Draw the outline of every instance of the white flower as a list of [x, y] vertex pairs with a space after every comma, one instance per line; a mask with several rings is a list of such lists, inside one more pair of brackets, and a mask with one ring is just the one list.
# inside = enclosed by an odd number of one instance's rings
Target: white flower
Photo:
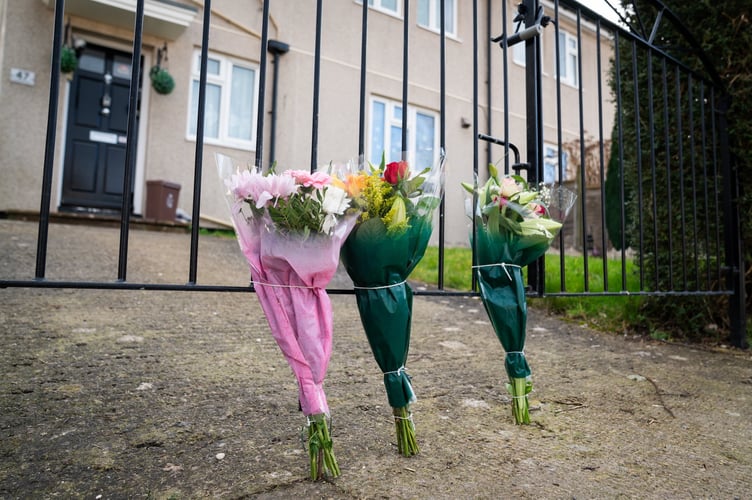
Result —
[[332, 214], [327, 214], [323, 220], [320, 232], [329, 235], [337, 223], [337, 220], [336, 216]]
[[322, 210], [329, 215], [341, 215], [348, 208], [350, 201], [345, 190], [335, 186], [328, 186], [324, 194], [324, 197], [322, 203]]

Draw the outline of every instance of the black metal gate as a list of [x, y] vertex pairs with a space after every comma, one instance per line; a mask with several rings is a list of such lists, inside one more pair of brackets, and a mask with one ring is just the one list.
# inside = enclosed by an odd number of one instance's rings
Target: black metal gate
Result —
[[[720, 77], [679, 20], [659, 0], [644, 1], [653, 14], [612, 22], [571, 0], [555, 0], [544, 5], [538, 0], [523, 0], [516, 12], [507, 12], [507, 2], [473, 0], [473, 121], [474, 153], [472, 174], [484, 176], [480, 152], [485, 147], [485, 164], [492, 163], [492, 146], [505, 148], [504, 170], [525, 170], [529, 181], [553, 180], [565, 182], [568, 168], [574, 164], [573, 186], [580, 194], [574, 225], [562, 232], [559, 242], [561, 289], [546, 289], [543, 258], [528, 269], [530, 295], [715, 295], [728, 295], [733, 343], [746, 346], [743, 266], [735, 172], [730, 163], [726, 118], [728, 99]], [[197, 284], [199, 225], [192, 225], [188, 283], [162, 284], [129, 282], [127, 278], [131, 197], [122, 197], [117, 280], [109, 282], [55, 281], [46, 279], [47, 246], [60, 79], [59, 69], [65, 0], [56, 0], [46, 143], [34, 280], [0, 280], [0, 287], [76, 288], [248, 292], [253, 288]], [[501, 90], [503, 110], [509, 110], [510, 88], [507, 72], [515, 47], [524, 47], [527, 134], [523, 160], [518, 147], [510, 143], [507, 113], [501, 126], [493, 122], [489, 111], [483, 123], [478, 110], [492, 108], [495, 91]], [[200, 217], [205, 95], [212, 0], [204, 0], [192, 213], [194, 222]], [[322, 18], [326, 14], [323, 0], [316, 0], [311, 167], [317, 166], [319, 73], [322, 59], [321, 46]], [[369, 1], [362, 2], [359, 126], [359, 156], [365, 153], [366, 86], [368, 55]], [[452, 64], [446, 57], [445, 8], [455, 3], [439, 1], [440, 148], [446, 147], [446, 75]], [[138, 86], [130, 86], [122, 186], [133, 186], [135, 158]], [[583, 62], [588, 56], [596, 61], [596, 77], [589, 91], [597, 96], [598, 130], [587, 132], [583, 124], [586, 103], [583, 91]], [[268, 52], [277, 57], [269, 40], [270, 0], [263, 1], [259, 74], [259, 103], [266, 102]], [[566, 289], [565, 246], [574, 246], [584, 252], [585, 291], [574, 293]], [[574, 144], [565, 144], [562, 128], [563, 85], [576, 89], [579, 129]], [[541, 32], [554, 29], [556, 72], [553, 92], [543, 90]], [[402, 107], [408, 109], [410, 0], [401, 0], [403, 26]], [[444, 240], [444, 213], [461, 208], [442, 205], [438, 225], [439, 253], [438, 290], [416, 294], [472, 295], [476, 294], [445, 290], [443, 274]], [[620, 241], [621, 283], [609, 283], [607, 250], [615, 236]], [[132, 51], [133, 61], [141, 58], [145, 0], [137, 0]], [[268, 113], [261, 105], [257, 115], [256, 165], [264, 165], [263, 137]], [[691, 48], [696, 67], [656, 42], [667, 37], [685, 42], [680, 46]], [[626, 283], [627, 252], [634, 252], [640, 272], [639, 289], [630, 289]], [[591, 259], [601, 260], [603, 290], [589, 290]], [[604, 103], [609, 95], [613, 100], [615, 122], [612, 130], [604, 130]], [[555, 137], [544, 134], [544, 111], [555, 109]], [[583, 51], [583, 26], [595, 34], [591, 51]], [[491, 18], [500, 15], [503, 33], [491, 33]], [[141, 82], [141, 65], [132, 64], [130, 82]], [[607, 206], [618, 206], [612, 227], [607, 229]], [[574, 33], [564, 32], [561, 27], [564, 15], [576, 27]], [[603, 51], [611, 52], [610, 69], [602, 66]], [[664, 277], [659, 269], [666, 258], [672, 271]], [[503, 77], [498, 84], [491, 77], [500, 66]], [[480, 27], [480, 8], [485, 9], [486, 28]], [[617, 184], [608, 192], [608, 171]], [[484, 65], [488, 80], [482, 84], [479, 76]], [[569, 167], [565, 163], [565, 147], [569, 148]], [[636, 204], [641, 209], [629, 211], [624, 207]], [[462, 2], [464, 14], [470, 3]], [[334, 289], [330, 293], [352, 293]]]

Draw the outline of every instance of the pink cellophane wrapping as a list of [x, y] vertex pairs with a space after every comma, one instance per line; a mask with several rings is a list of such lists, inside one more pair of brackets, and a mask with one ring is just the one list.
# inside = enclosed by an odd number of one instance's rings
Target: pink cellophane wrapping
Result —
[[262, 221], [247, 218], [242, 212], [235, 212], [232, 216], [241, 249], [249, 263], [257, 295], [268, 321], [272, 334], [298, 380], [300, 404], [305, 415], [329, 414], [323, 383], [332, 349], [332, 305], [325, 288], [333, 277], [338, 267], [340, 247], [354, 226], [355, 217], [346, 217], [339, 222], [331, 235], [311, 234], [306, 238], [296, 235], [287, 235], [276, 231]]

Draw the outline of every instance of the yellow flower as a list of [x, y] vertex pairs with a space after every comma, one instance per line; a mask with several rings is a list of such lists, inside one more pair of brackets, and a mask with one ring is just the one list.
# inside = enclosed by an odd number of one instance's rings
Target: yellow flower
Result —
[[331, 178], [331, 185], [335, 186], [343, 190], [347, 191], [346, 183], [337, 177], [332, 175]]
[[393, 233], [403, 231], [409, 227], [408, 222], [407, 211], [404, 199], [398, 196], [393, 198], [392, 206], [382, 220], [387, 228], [388, 233]]
[[374, 175], [365, 176], [365, 184], [362, 189], [361, 196], [364, 209], [362, 220], [365, 220], [371, 217], [375, 217], [382, 218], [389, 210], [392, 206], [386, 203], [386, 202], [391, 193], [392, 187], [378, 176]]

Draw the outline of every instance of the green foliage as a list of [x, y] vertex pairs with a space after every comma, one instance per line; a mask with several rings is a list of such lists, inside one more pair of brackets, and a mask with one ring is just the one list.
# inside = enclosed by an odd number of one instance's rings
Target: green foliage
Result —
[[325, 215], [321, 210], [322, 200], [322, 195], [321, 191], [315, 191], [312, 196], [291, 196], [287, 199], [279, 197], [274, 204], [267, 207], [268, 212], [271, 219], [277, 228], [284, 228], [285, 232], [297, 233], [308, 236], [313, 228], [319, 231], [322, 226]]
[[[644, 296], [630, 295], [625, 292], [636, 292], [640, 290], [639, 271], [633, 259], [606, 259], [604, 272], [604, 260], [600, 258], [577, 256], [565, 256], [563, 265], [565, 270], [563, 278], [561, 271], [561, 262], [558, 255], [547, 255], [545, 274], [547, 293], [554, 293], [564, 290], [570, 293], [580, 293], [586, 290], [593, 293], [608, 291], [620, 295], [547, 296], [541, 302], [549, 311], [605, 331], [623, 333], [641, 331], [641, 324], [633, 320], [639, 316], [639, 309], [645, 300]], [[584, 261], [588, 258], [588, 274], [584, 272]]]
[[60, 69], [62, 73], [71, 73], [76, 70], [77, 64], [77, 58], [75, 50], [71, 47], [66, 45], [61, 48], [60, 59]]
[[150, 71], [150, 75], [152, 86], [157, 93], [165, 95], [171, 93], [175, 86], [175, 83], [173, 78], [167, 70], [158, 66], [153, 66]]
[[[554, 313], [574, 321], [583, 322], [604, 331], [615, 332], [647, 332], [648, 325], [643, 319], [640, 309], [645, 300], [645, 296], [624, 295], [552, 296], [530, 301], [531, 305], [539, 305]], [[564, 260], [565, 276], [562, 286], [559, 255], [548, 254], [546, 258], [546, 280], [548, 293], [558, 292], [563, 288], [569, 293], [584, 292], [586, 280], [589, 292], [602, 292], [606, 288], [603, 283], [608, 282], [608, 292], [620, 292], [625, 289], [634, 292], [639, 290], [639, 271], [631, 259], [623, 262], [619, 259], [606, 259], [607, 276], [604, 280], [603, 259], [588, 257], [588, 276], [585, 280], [584, 256], [566, 256]], [[472, 286], [472, 257], [470, 248], [446, 248], [444, 256], [444, 287], [451, 290], [470, 291]], [[436, 285], [438, 281], [438, 247], [429, 247], [421, 261], [410, 276], [410, 280]]]
[[[444, 286], [449, 289], [464, 291], [470, 291], [472, 287], [472, 256], [470, 248], [445, 248], [444, 257]], [[429, 246], [422, 259], [410, 275], [410, 279], [429, 284], [438, 284], [439, 269], [438, 248], [434, 246]]]
[[[701, 342], [719, 342], [724, 340], [722, 333], [717, 327], [713, 320], [715, 312], [708, 309], [714, 307], [713, 302], [704, 297], [684, 296], [646, 300], [640, 311], [640, 321], [635, 326], [640, 328], [643, 332], [655, 338], [658, 331], [662, 340], [671, 340]], [[677, 319], [681, 318], [681, 324]]]
[[[727, 114], [732, 161], [742, 192], [752, 192], [752, 160], [748, 153], [752, 139], [752, 125], [748, 119], [752, 105], [752, 37], [747, 1], [723, 0], [714, 3], [671, 0], [664, 3], [681, 21], [681, 27], [673, 25], [664, 16], [655, 38], [665, 52], [697, 73], [691, 73], [672, 60], [664, 60], [623, 36], [618, 47], [621, 72], [612, 71], [611, 85], [620, 105], [615, 123], [624, 142], [611, 158], [606, 189], [611, 191], [620, 179], [615, 155], [621, 153], [623, 178], [625, 186], [626, 243], [637, 249], [640, 289], [683, 292], [697, 290], [716, 290], [727, 286], [724, 282], [725, 251], [722, 233], [726, 200], [713, 194], [723, 186], [724, 172], [720, 171], [718, 119], [724, 108], [723, 90], [713, 89], [714, 74], [713, 65], [731, 99], [731, 107]], [[640, 324], [649, 331], [696, 340], [704, 339], [709, 325], [728, 326], [726, 297], [672, 296], [647, 298], [642, 307]], [[638, 1], [634, 25], [651, 26], [661, 14], [650, 2]], [[752, 244], [749, 217], [742, 217], [746, 269], [750, 269]], [[607, 207], [610, 238], [619, 247], [620, 232], [613, 229], [615, 207]], [[752, 213], [752, 198], [738, 198], [741, 214]], [[686, 38], [682, 27], [696, 39], [708, 57], [703, 60], [692, 41]], [[747, 312], [751, 308], [748, 291]]]
[[234, 229], [218, 228], [210, 228], [200, 227], [199, 230], [199, 235], [204, 236], [214, 236], [222, 238], [227, 238], [235, 240], [236, 236]]
[[618, 250], [629, 248], [630, 242], [626, 230], [622, 228], [622, 220], [624, 220], [624, 227], [630, 225], [631, 218], [631, 214], [627, 213], [622, 213], [624, 206], [623, 199], [630, 196], [627, 185], [623, 196], [621, 191], [622, 181], [622, 174], [619, 163], [619, 146], [616, 126], [612, 138], [612, 145], [611, 156], [609, 160], [605, 183], [605, 202], [606, 226], [609, 239], [614, 248]]

